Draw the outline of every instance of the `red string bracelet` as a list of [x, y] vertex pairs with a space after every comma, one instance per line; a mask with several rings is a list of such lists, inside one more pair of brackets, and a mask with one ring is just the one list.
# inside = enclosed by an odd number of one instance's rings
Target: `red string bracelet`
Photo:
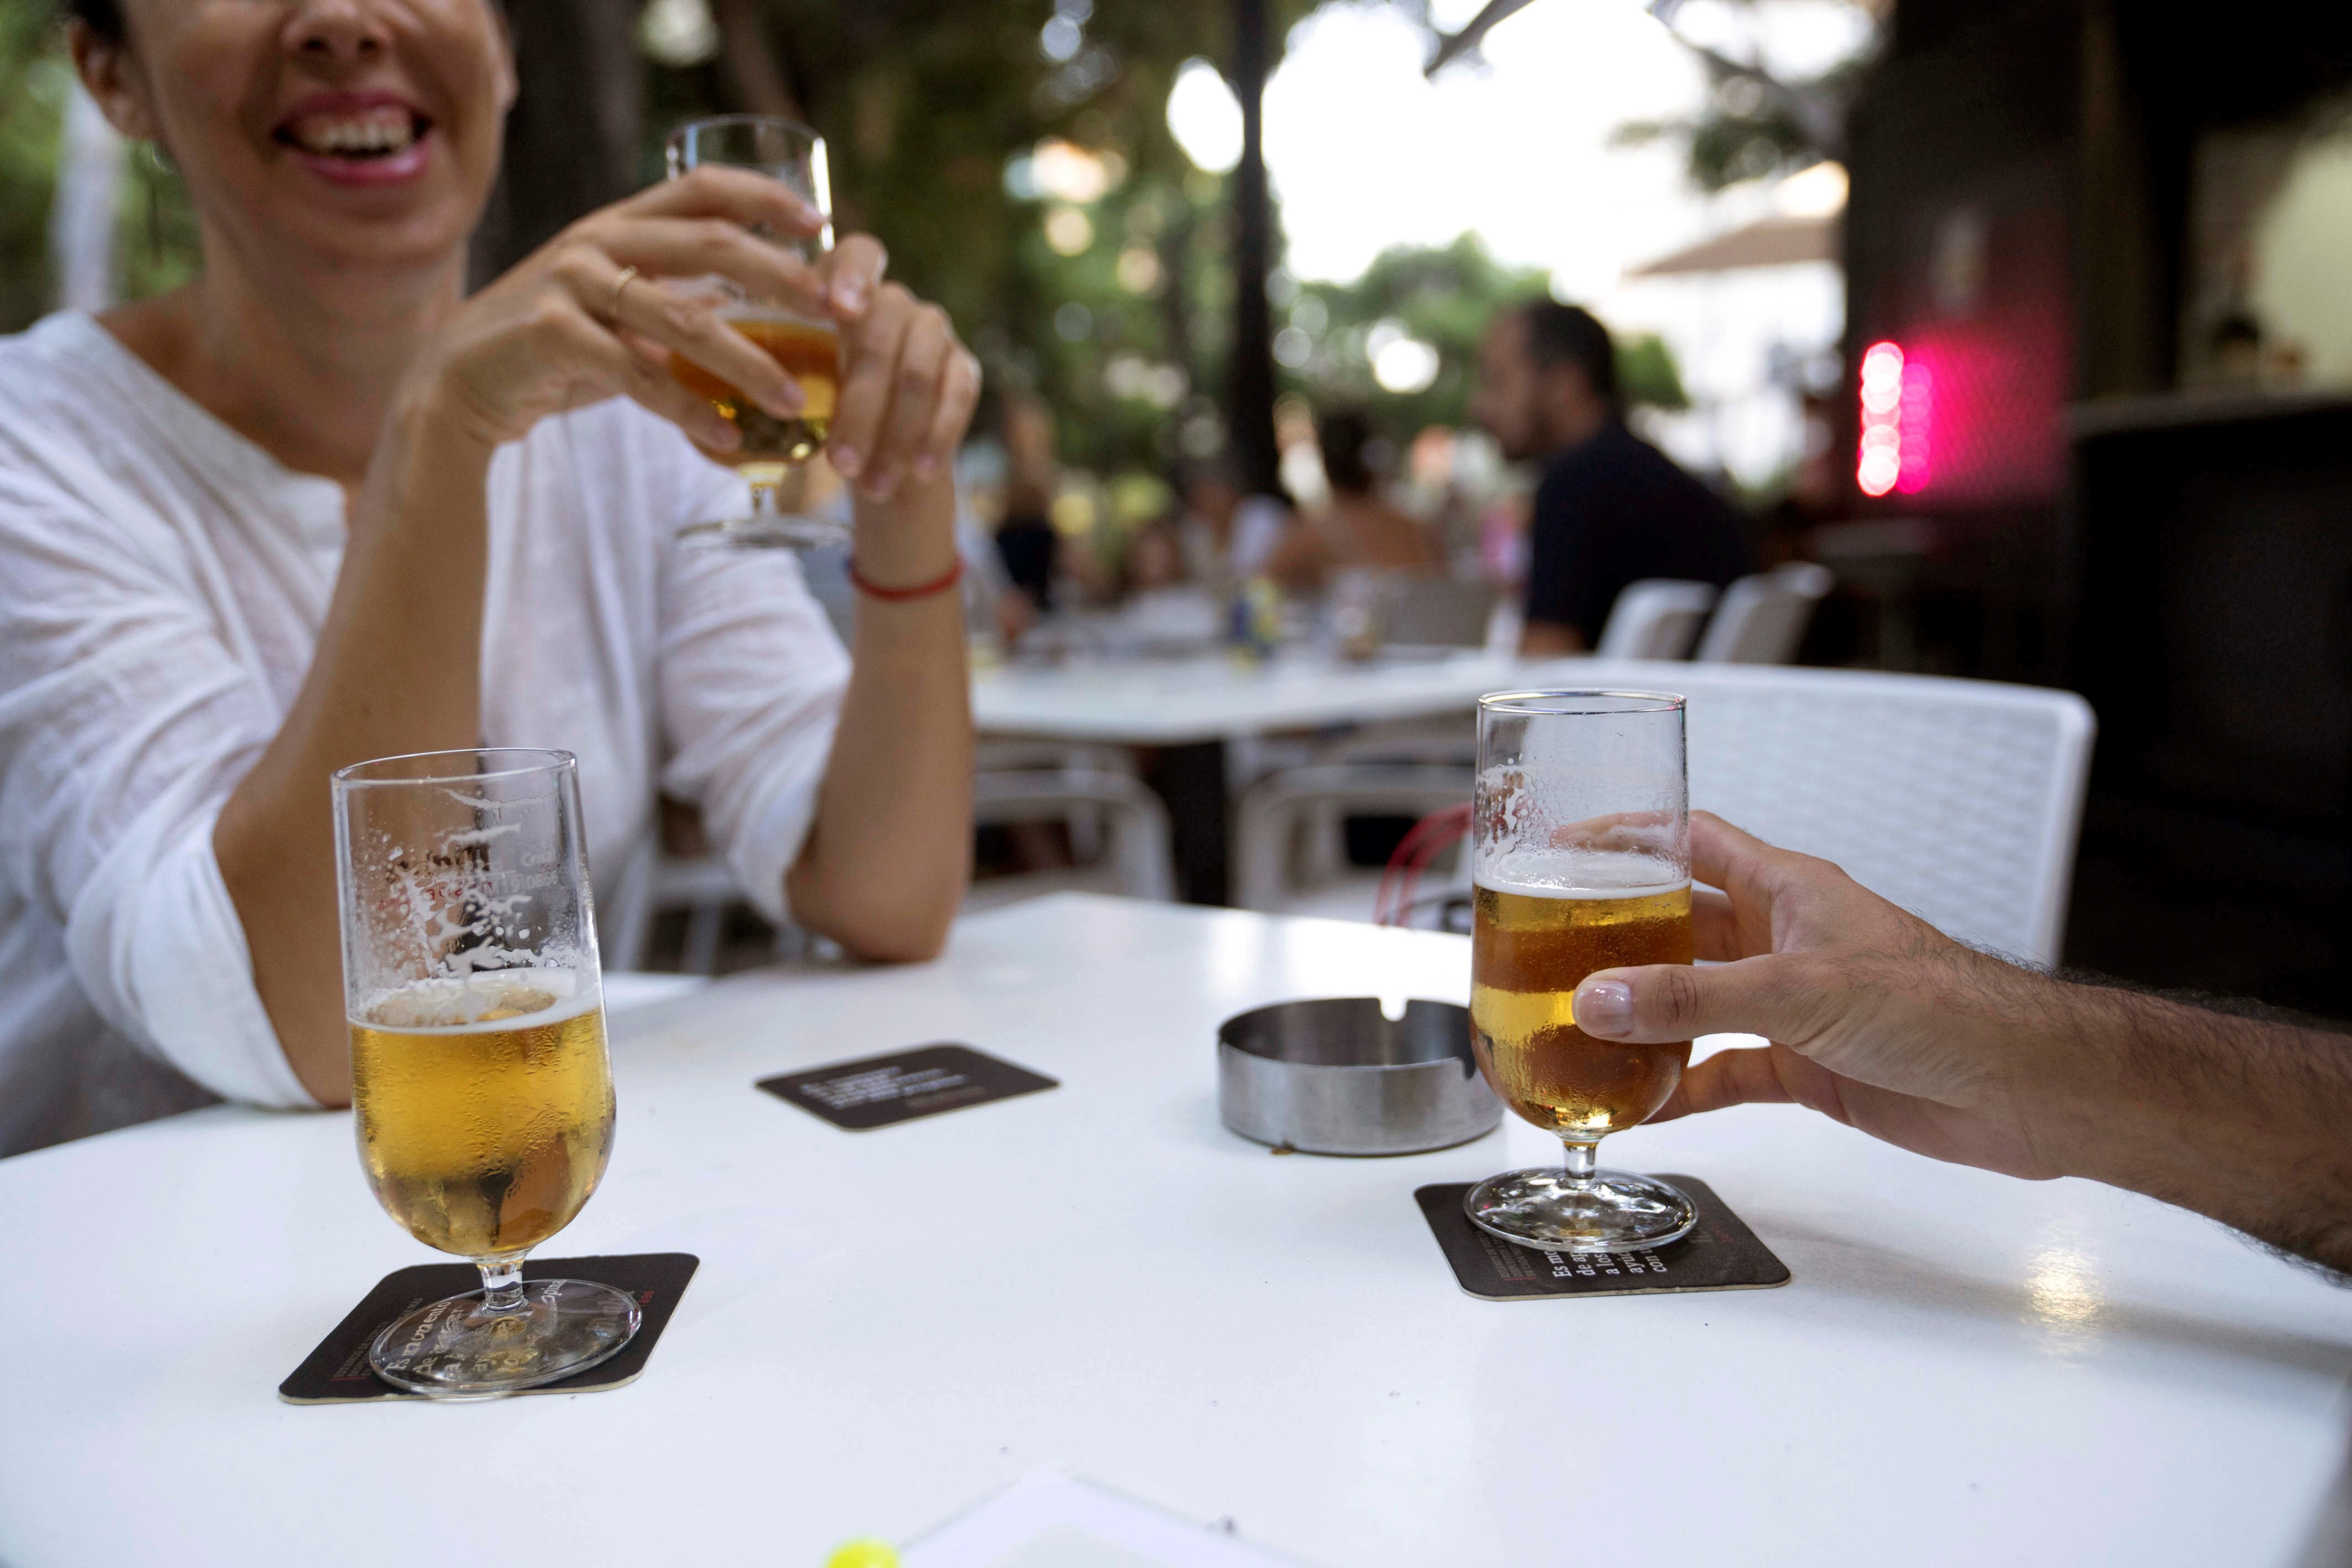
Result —
[[928, 582], [903, 588], [890, 588], [875, 584], [861, 574], [853, 560], [846, 569], [849, 580], [857, 591], [868, 596], [886, 601], [904, 601], [929, 597], [950, 590], [959, 582], [964, 570], [962, 559], [960, 554], [948, 570], [939, 577]]

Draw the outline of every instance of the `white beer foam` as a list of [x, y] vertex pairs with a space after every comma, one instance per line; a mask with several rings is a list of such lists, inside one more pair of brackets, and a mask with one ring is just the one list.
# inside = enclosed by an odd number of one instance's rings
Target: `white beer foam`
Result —
[[[586, 1013], [602, 1005], [600, 978], [593, 972], [548, 968], [515, 968], [478, 973], [462, 978], [440, 978], [419, 981], [371, 997], [351, 1021], [364, 1027], [427, 1034], [452, 1035], [549, 1026]], [[550, 999], [532, 1010], [496, 1019], [482, 1019], [481, 1014], [541, 998]]]
[[1478, 887], [1499, 893], [1544, 899], [1622, 900], [1660, 895], [1689, 890], [1693, 883], [1687, 879], [1678, 882], [1637, 885], [1608, 885], [1570, 884], [1502, 878], [1481, 874], [1475, 879]]

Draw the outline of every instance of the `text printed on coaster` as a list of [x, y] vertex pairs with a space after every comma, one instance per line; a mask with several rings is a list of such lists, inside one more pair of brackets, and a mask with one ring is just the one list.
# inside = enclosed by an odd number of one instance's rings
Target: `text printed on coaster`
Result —
[[1463, 1200], [1472, 1183], [1423, 1186], [1413, 1195], [1462, 1289], [1473, 1297], [1492, 1301], [1771, 1288], [1790, 1282], [1791, 1272], [1706, 1184], [1687, 1176], [1664, 1173], [1659, 1177], [1685, 1192], [1698, 1210], [1697, 1223], [1684, 1239], [1646, 1251], [1584, 1255], [1540, 1250], [1501, 1239], [1475, 1227], [1464, 1211]]
[[[384, 1328], [421, 1306], [480, 1288], [480, 1272], [469, 1263], [422, 1264], [387, 1274], [278, 1387], [281, 1401], [303, 1405], [425, 1398], [392, 1386], [375, 1376], [368, 1363], [368, 1350]], [[529, 1395], [592, 1393], [629, 1384], [640, 1375], [699, 1263], [696, 1256], [680, 1252], [526, 1260], [522, 1272], [525, 1283], [552, 1279], [584, 1279], [627, 1292], [639, 1302], [641, 1323], [631, 1342], [610, 1359], [573, 1375], [522, 1392]]]
[[940, 1043], [761, 1080], [757, 1087], [842, 1129], [862, 1131], [1059, 1087], [1057, 1081], [960, 1043]]

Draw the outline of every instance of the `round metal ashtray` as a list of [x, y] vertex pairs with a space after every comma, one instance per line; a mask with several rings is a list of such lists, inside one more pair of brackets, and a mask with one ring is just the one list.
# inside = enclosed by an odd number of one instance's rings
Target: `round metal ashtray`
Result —
[[1498, 1124], [1503, 1108], [1479, 1074], [1472, 1051], [1467, 1009], [1453, 1003], [1412, 999], [1401, 1019], [1388, 1019], [1375, 997], [1298, 1000], [1262, 1008], [1229, 1018], [1219, 1029], [1219, 1107], [1225, 1126], [1253, 1141], [1308, 1153], [1357, 1155], [1399, 1155], [1444, 1148], [1482, 1135]]

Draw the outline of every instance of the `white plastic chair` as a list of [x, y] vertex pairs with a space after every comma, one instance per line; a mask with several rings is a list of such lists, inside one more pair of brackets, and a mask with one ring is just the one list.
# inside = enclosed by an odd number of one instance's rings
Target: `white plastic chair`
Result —
[[1065, 768], [1035, 770], [980, 771], [974, 775], [974, 819], [977, 826], [1060, 821], [1071, 824], [1074, 848], [1082, 850], [1080, 825], [1096, 825], [1103, 839], [1098, 865], [992, 877], [974, 884], [963, 903], [964, 913], [972, 913], [1053, 892], [1076, 890], [1108, 892], [1139, 899], [1168, 901], [1174, 896], [1172, 840], [1167, 812], [1158, 795], [1131, 774], [1092, 768]]
[[1650, 578], [1629, 583], [1617, 594], [1596, 651], [1597, 657], [1615, 659], [1680, 660], [1687, 656], [1717, 599], [1717, 589], [1700, 581]]
[[2095, 721], [2089, 705], [2074, 693], [1973, 681], [1874, 673], [1682, 664], [1593, 672], [1609, 684], [1682, 693], [1687, 699], [1691, 801], [1776, 844], [1834, 861], [1862, 883], [1957, 937], [2038, 965], [2059, 960]]
[[1794, 658], [1817, 603], [1835, 584], [1829, 569], [1809, 562], [1794, 562], [1770, 572], [1744, 577], [1728, 585], [1693, 655], [1697, 663], [1786, 664]]
[[[1358, 902], [1368, 919], [1379, 876], [1348, 878], [1335, 888], [1331, 873], [1339, 858], [1328, 842], [1337, 838], [1343, 817], [1351, 813], [1418, 817], [1470, 800], [1475, 775], [1469, 766], [1441, 763], [1345, 762], [1287, 769], [1261, 779], [1244, 793], [1234, 814], [1234, 900], [1241, 908], [1269, 912], [1352, 914]], [[1314, 901], [1311, 908], [1302, 902], [1302, 893]]]

